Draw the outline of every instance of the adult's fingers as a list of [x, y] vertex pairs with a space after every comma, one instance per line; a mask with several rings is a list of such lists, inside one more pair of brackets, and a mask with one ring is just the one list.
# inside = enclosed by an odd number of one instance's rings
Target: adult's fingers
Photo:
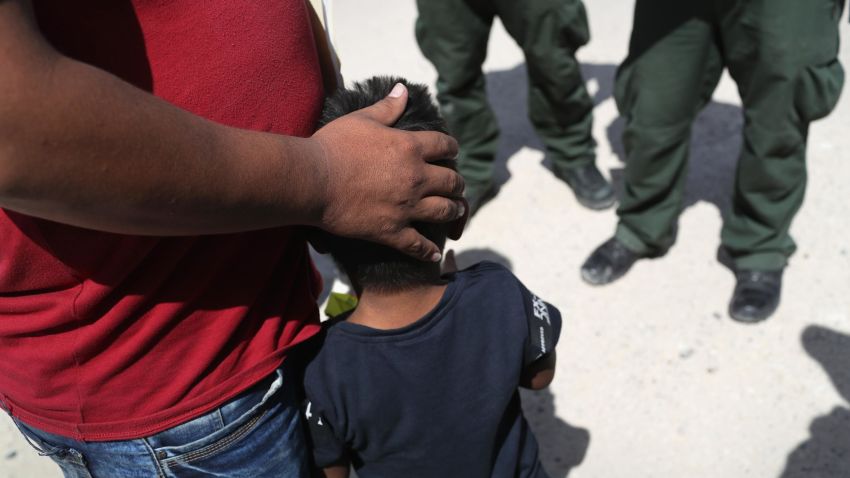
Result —
[[429, 196], [421, 199], [414, 208], [411, 215], [411, 221], [416, 222], [445, 223], [455, 221], [463, 217], [466, 213], [467, 203], [462, 199], [451, 199], [439, 196]]
[[452, 137], [445, 134], [433, 131], [423, 131], [421, 132], [413, 132], [408, 134], [412, 134], [419, 146], [418, 150], [427, 161], [433, 161], [449, 159], [454, 160], [458, 153], [458, 142]]
[[424, 171], [424, 175], [421, 192], [423, 196], [441, 196], [453, 198], [459, 198], [463, 195], [465, 184], [463, 177], [456, 171], [447, 167], [432, 165], [427, 165]]
[[355, 114], [362, 115], [379, 122], [386, 126], [392, 126], [401, 116], [405, 109], [408, 97], [408, 92], [406, 87], [402, 83], [397, 83], [387, 97], [370, 106], [357, 111]]
[[417, 259], [428, 262], [439, 262], [442, 256], [438, 247], [432, 242], [422, 235], [412, 227], [408, 226], [397, 233], [387, 238], [384, 242], [387, 245]]

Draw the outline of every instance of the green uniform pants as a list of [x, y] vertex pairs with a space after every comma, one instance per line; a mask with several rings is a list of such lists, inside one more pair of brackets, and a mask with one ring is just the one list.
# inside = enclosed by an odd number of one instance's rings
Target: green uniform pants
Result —
[[843, 71], [838, 59], [838, 24], [845, 0], [637, 0], [629, 56], [616, 74], [615, 97], [626, 124], [623, 139], [627, 159], [624, 176], [625, 191], [618, 210], [620, 221], [616, 236], [631, 249], [646, 254], [661, 254], [672, 244], [675, 225], [681, 208], [691, 126], [695, 117], [710, 99], [725, 66], [739, 87], [744, 111], [744, 139], [736, 173], [732, 211], [724, 219], [722, 243], [740, 269], [770, 270], [782, 268], [796, 247], [788, 232], [792, 219], [802, 204], [806, 183], [806, 146], [809, 122], [824, 117], [835, 107], [843, 84]]
[[529, 82], [528, 104], [530, 118], [556, 168], [580, 167], [594, 162], [596, 145], [592, 137], [592, 117], [593, 103], [586, 90], [574, 52], [589, 40], [589, 29], [585, 9], [580, 0], [417, 0], [419, 15], [416, 25], [416, 36], [423, 54], [432, 62], [438, 73], [437, 89], [440, 106], [450, 130], [461, 146], [457, 166], [469, 185], [484, 184], [491, 180], [499, 133], [496, 118], [487, 102], [482, 64], [485, 60], [489, 35], [494, 16], [498, 15], [507, 30], [525, 53]]

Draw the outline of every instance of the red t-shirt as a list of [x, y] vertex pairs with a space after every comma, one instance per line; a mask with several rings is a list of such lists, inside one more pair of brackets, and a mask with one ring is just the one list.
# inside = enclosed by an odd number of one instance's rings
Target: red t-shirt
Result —
[[[170, 238], [129, 236], [84, 230], [0, 209], [0, 399], [15, 417], [46, 431], [88, 441], [132, 439], [162, 431], [211, 410], [251, 386], [279, 366], [289, 349], [318, 331], [315, 299], [321, 286], [300, 231], [291, 227], [238, 234]], [[322, 79], [305, 0], [212, 0], [203, 2], [84, 0], [37, 0], [35, 6], [40, 28], [51, 43], [63, 53], [104, 69], [180, 107], [217, 122], [249, 129], [303, 136], [312, 134], [323, 98]]]

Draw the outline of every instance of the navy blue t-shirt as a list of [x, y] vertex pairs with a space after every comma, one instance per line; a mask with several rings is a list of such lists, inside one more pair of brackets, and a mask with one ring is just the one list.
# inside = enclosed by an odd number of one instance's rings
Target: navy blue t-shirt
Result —
[[392, 330], [379, 330], [340, 320], [321, 333], [322, 346], [306, 369], [305, 386], [308, 399], [305, 406], [316, 464], [322, 468], [348, 458], [361, 478], [547, 477], [538, 459], [538, 446], [521, 412], [518, 386], [524, 368], [553, 350], [561, 328], [560, 312], [528, 291], [507, 268], [485, 261], [453, 275], [440, 302], [430, 313], [408, 326]]

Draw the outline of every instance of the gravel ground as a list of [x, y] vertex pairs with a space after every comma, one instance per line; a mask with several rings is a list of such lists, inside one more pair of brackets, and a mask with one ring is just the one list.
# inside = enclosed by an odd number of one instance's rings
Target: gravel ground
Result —
[[[505, 182], [499, 195], [479, 212], [461, 241], [453, 245], [461, 266], [487, 259], [507, 264], [533, 290], [562, 309], [566, 321], [559, 347], [558, 375], [549, 390], [524, 395], [526, 412], [542, 447], [543, 462], [554, 478], [646, 478], [653, 477], [724, 478], [753, 477], [810, 478], [850, 478], [850, 243], [845, 199], [849, 197], [850, 165], [848, 125], [850, 106], [845, 98], [831, 117], [812, 125], [809, 146], [809, 194], [792, 230], [800, 247], [786, 274], [785, 292], [780, 310], [770, 321], [753, 327], [733, 323], [725, 312], [735, 279], [717, 258], [722, 211], [727, 210], [742, 124], [740, 103], [734, 83], [726, 76], [694, 128], [687, 198], [676, 246], [665, 257], [640, 263], [623, 279], [610, 287], [592, 288], [581, 282], [577, 269], [590, 251], [611, 235], [617, 219], [612, 211], [592, 212], [580, 207], [568, 189], [546, 169], [540, 144], [525, 116], [525, 72], [521, 53], [498, 24], [493, 32], [486, 69], [491, 100], [502, 126], [500, 179]], [[432, 85], [436, 74], [419, 52], [413, 36], [414, 1], [336, 1], [332, 13], [335, 39], [348, 81], [379, 74], [397, 74]], [[619, 186], [623, 172], [619, 134], [622, 129], [611, 94], [614, 70], [626, 54], [633, 0], [586, 0], [595, 38], [579, 55], [586, 77], [597, 102], [595, 133], [599, 143], [599, 165]], [[28, 448], [5, 416], [0, 419], [0, 478], [59, 476], [55, 467]], [[335, 287], [332, 269], [323, 264], [325, 275]], [[850, 66], [850, 54], [841, 53], [844, 64]], [[850, 33], [845, 19], [843, 37]]]

